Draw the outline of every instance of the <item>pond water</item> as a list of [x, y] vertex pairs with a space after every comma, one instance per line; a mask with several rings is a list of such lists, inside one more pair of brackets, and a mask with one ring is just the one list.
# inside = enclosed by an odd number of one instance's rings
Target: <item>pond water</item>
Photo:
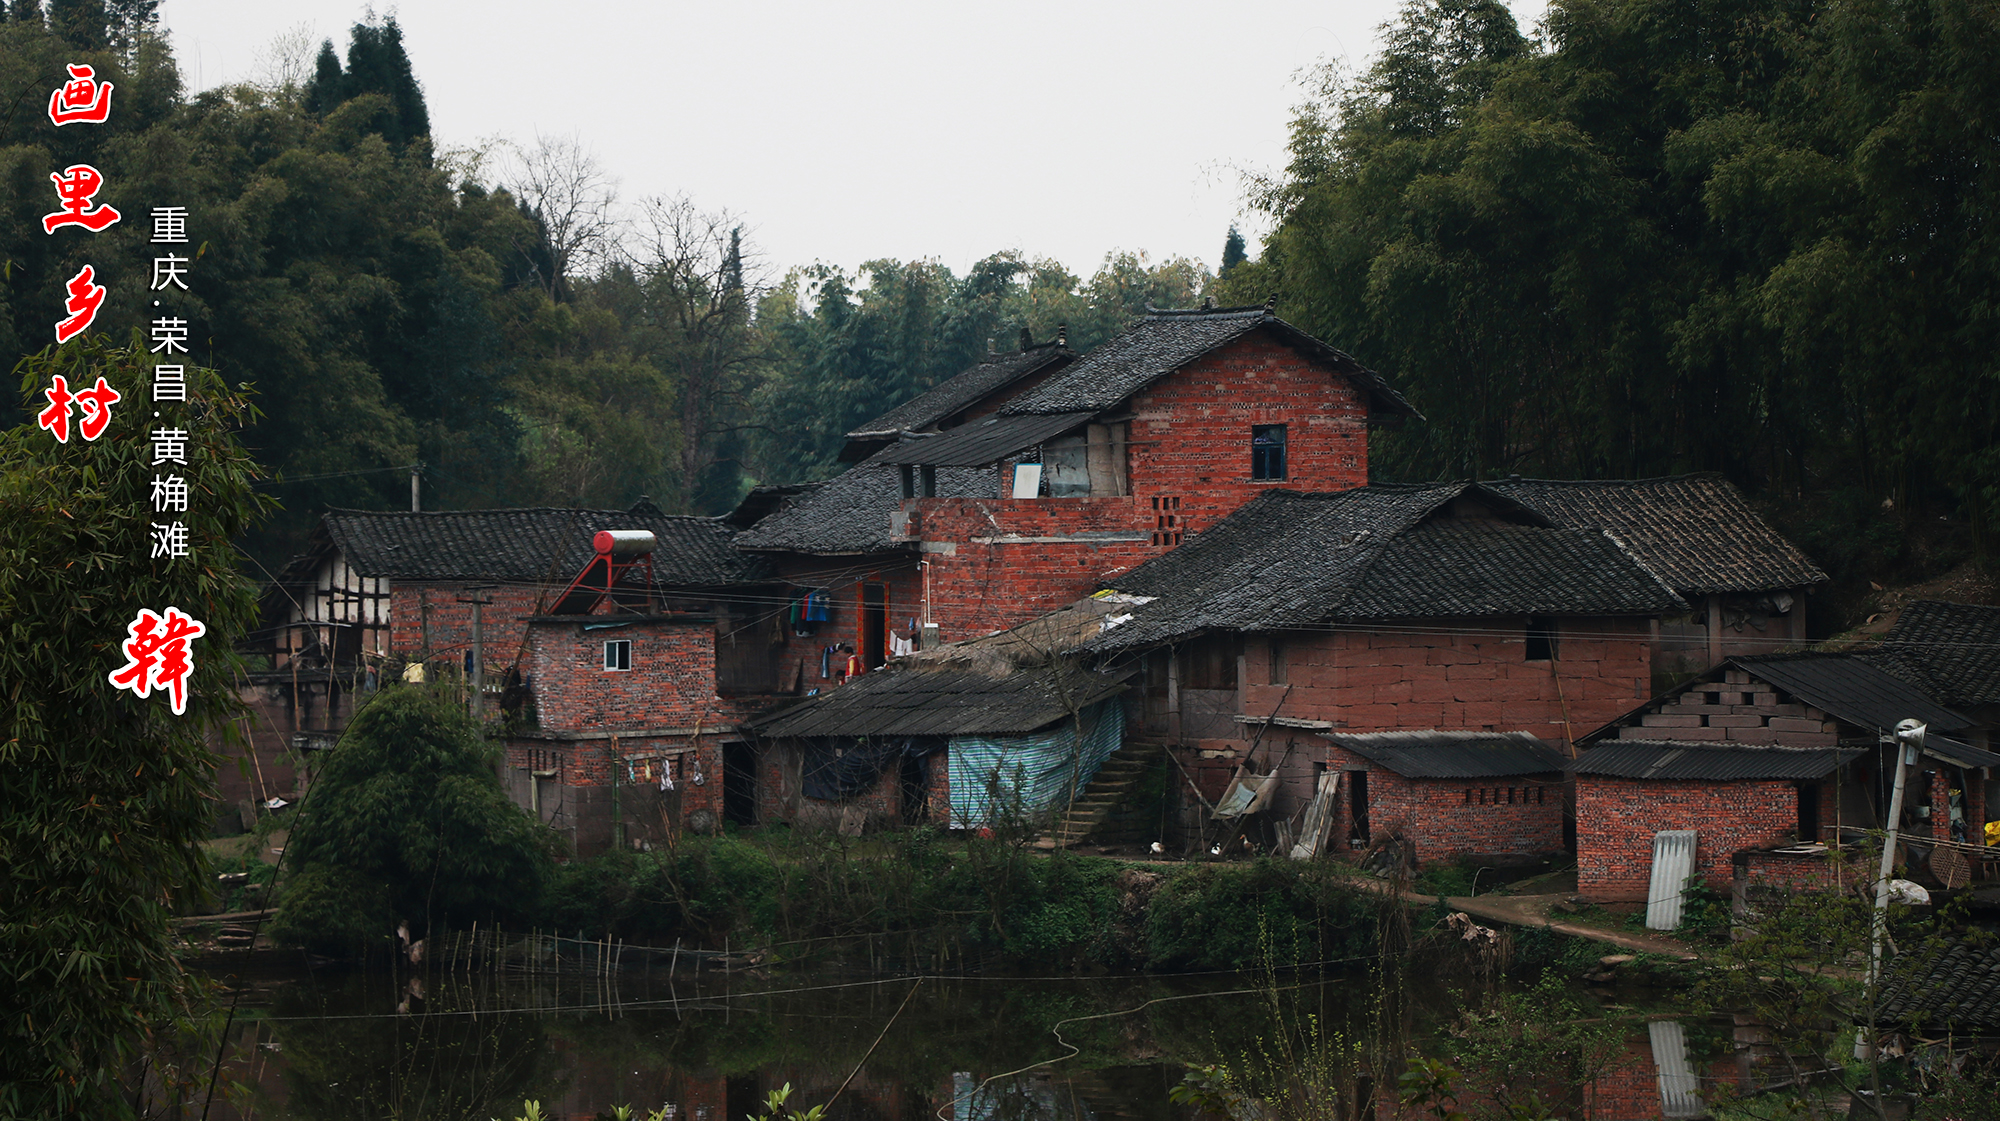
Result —
[[[884, 977], [861, 970], [821, 968], [778, 971], [500, 975], [295, 970], [231, 977], [238, 998], [226, 1062], [246, 1093], [214, 1116], [265, 1119], [509, 1119], [534, 1098], [550, 1118], [589, 1119], [617, 1104], [669, 1109], [674, 1121], [740, 1121], [761, 1111], [767, 1093], [789, 1082], [794, 1108], [831, 1102], [827, 1121], [1163, 1121], [1195, 1116], [1167, 1098], [1191, 1064], [1230, 1060], [1271, 1047], [1274, 990], [1288, 1024], [1317, 1023], [1357, 1043], [1341, 1091], [1348, 1103], [1371, 1086], [1361, 1069], [1393, 1069], [1405, 1046], [1382, 1040], [1385, 1021], [1401, 1039], [1424, 1036], [1463, 1003], [1443, 984], [1405, 994], [1390, 1011], [1370, 974], [1162, 977]], [[1575, 1102], [1580, 1115], [1612, 1121], [1695, 1116], [1704, 1079], [1736, 1079], [1728, 1024], [1670, 1021], [1617, 1002], [1645, 995], [1598, 993], [1590, 1008], [1621, 1015], [1627, 1055]]]

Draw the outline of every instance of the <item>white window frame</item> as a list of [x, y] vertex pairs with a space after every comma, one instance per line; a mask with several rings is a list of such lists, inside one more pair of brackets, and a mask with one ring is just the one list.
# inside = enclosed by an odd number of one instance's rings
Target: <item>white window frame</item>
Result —
[[604, 671], [609, 672], [629, 672], [631, 668], [631, 649], [632, 643], [630, 639], [609, 639], [604, 641]]

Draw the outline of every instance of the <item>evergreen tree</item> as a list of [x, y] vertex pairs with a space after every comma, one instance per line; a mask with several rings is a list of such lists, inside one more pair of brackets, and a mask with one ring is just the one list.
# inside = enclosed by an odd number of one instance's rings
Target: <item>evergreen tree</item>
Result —
[[403, 45], [400, 28], [392, 16], [379, 27], [357, 24], [351, 30], [343, 100], [371, 93], [384, 94], [389, 100], [392, 112], [384, 118], [381, 133], [390, 144], [400, 147], [417, 138], [430, 136], [430, 126], [426, 104]]
[[14, 0], [10, 14], [12, 21], [18, 23], [30, 23], [40, 26], [43, 22], [43, 15], [40, 4], [40, 0]]
[[87, 50], [102, 49], [107, 45], [105, 0], [49, 0], [48, 17], [50, 29], [72, 45]]
[[323, 40], [315, 65], [315, 71], [305, 88], [304, 105], [307, 112], [322, 117], [344, 101], [344, 76], [331, 39]]
[[1218, 277], [1228, 277], [1236, 267], [1247, 260], [1246, 242], [1233, 222], [1229, 228], [1218, 272]]

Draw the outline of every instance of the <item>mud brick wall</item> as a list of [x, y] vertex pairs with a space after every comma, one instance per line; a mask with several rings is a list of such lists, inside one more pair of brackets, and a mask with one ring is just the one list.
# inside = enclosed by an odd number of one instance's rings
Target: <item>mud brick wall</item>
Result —
[[[1149, 508], [1153, 496], [1177, 498], [1188, 529], [1199, 530], [1271, 487], [1313, 491], [1345, 490], [1368, 483], [1367, 403], [1364, 394], [1351, 382], [1259, 331], [1200, 358], [1134, 396], [1129, 433], [1131, 491]], [[1285, 424], [1287, 479], [1265, 481], [1251, 480], [1251, 426]]]
[[1695, 873], [1720, 892], [1731, 889], [1734, 855], [1743, 849], [1776, 847], [1794, 840], [1798, 791], [1788, 780], [1724, 782], [1634, 780], [1585, 774], [1576, 776], [1577, 855], [1580, 893], [1601, 900], [1645, 899], [1650, 881], [1654, 834], [1663, 830], [1695, 830], [1697, 834]]
[[1252, 641], [1245, 645], [1244, 706], [1246, 714], [1329, 720], [1347, 732], [1435, 729], [1522, 731], [1561, 745], [1566, 727], [1576, 736], [1594, 730], [1645, 700], [1650, 679], [1650, 627], [1647, 620], [1566, 617], [1558, 620], [1556, 660], [1526, 661], [1526, 618], [1440, 619], [1404, 625], [1388, 623], [1334, 632], [1287, 632], [1279, 637], [1285, 684], [1272, 684], [1271, 643]]
[[487, 673], [496, 675], [519, 659], [527, 626], [525, 619], [536, 611], [546, 589], [525, 587], [494, 587], [473, 593], [465, 583], [392, 584], [390, 607], [390, 644], [393, 655], [414, 661], [422, 656], [425, 646], [424, 614], [428, 603], [430, 657], [434, 660], [449, 659], [461, 666], [472, 641], [472, 604], [457, 601], [477, 597], [493, 601], [483, 607], [482, 629]]
[[[846, 806], [862, 806], [868, 830], [900, 826], [905, 819], [899, 767], [892, 764], [869, 789], [844, 802], [826, 802], [806, 797], [802, 791], [803, 750], [798, 740], [777, 740], [758, 747], [757, 812], [759, 823], [787, 822], [801, 828], [837, 828]], [[937, 827], [950, 827], [950, 807], [948, 750], [939, 750], [928, 756], [922, 820]]]
[[1357, 769], [1366, 770], [1370, 838], [1381, 838], [1393, 826], [1413, 842], [1419, 863], [1430, 864], [1470, 855], [1539, 855], [1563, 851], [1562, 820], [1564, 785], [1561, 775], [1520, 776], [1474, 779], [1411, 779], [1397, 774], [1339, 746], [1327, 746], [1331, 767], [1342, 772], [1334, 835], [1335, 848], [1346, 848], [1353, 831], [1351, 789]]
[[[734, 724], [734, 708], [716, 695], [714, 625], [709, 619], [684, 621], [646, 620], [619, 627], [589, 630], [576, 623], [535, 623], [529, 669], [540, 727], [546, 730], [583, 730], [613, 727], [693, 727], [697, 721], [717, 730]], [[605, 647], [607, 641], [631, 641], [630, 670], [605, 670]]]
[[[723, 799], [721, 745], [706, 734], [698, 741], [686, 736], [580, 740], [516, 739], [504, 743], [504, 758], [511, 799], [524, 810], [534, 808], [540, 819], [567, 837], [576, 856], [587, 857], [606, 851], [622, 824], [627, 844], [641, 842], [657, 845], [688, 827], [693, 814], [704, 811], [719, 823]], [[663, 768], [670, 768], [675, 789], [662, 792], [657, 779]], [[552, 771], [552, 775], [537, 780], [535, 774]], [[699, 785], [692, 780], [698, 772], [704, 779]]]
[[1832, 748], [1838, 741], [1838, 725], [1825, 714], [1738, 670], [1727, 670], [1724, 682], [1694, 684], [1672, 701], [1655, 707], [1640, 717], [1637, 723], [1620, 729], [1620, 739], [1732, 742], [1810, 748]]

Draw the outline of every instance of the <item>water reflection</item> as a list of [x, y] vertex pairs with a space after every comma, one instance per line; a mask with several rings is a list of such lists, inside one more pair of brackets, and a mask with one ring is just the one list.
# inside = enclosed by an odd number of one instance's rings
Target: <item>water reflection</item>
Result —
[[[539, 1100], [547, 1116], [584, 1121], [617, 1104], [670, 1109], [674, 1121], [744, 1121], [776, 1086], [791, 1083], [795, 1107], [831, 1101], [828, 1121], [1186, 1121], [1194, 1113], [1167, 1100], [1188, 1064], [1238, 1058], [1271, 1030], [1271, 1011], [1256, 977], [927, 978], [913, 995], [912, 980], [820, 972], [796, 974], [623, 975], [611, 978], [430, 976], [413, 988], [407, 975], [340, 973], [264, 977], [247, 985], [232, 1040], [230, 1067], [250, 1089], [234, 1115], [268, 1121], [376, 1118], [449, 1121], [516, 1117], [525, 1099]], [[1621, 1121], [1700, 1116], [1705, 1082], [1740, 1079], [1728, 1028], [1632, 1018], [1624, 1059], [1583, 1096], [1586, 1116]], [[1324, 1028], [1355, 1040], [1376, 1038], [1381, 996], [1365, 974], [1302, 982], [1286, 977], [1289, 1022], [1313, 1015]], [[1422, 1038], [1457, 1015], [1459, 1000], [1442, 987], [1409, 994], [1391, 1017], [1400, 1038]], [[1379, 1086], [1393, 1086], [1399, 1045], [1369, 1047]]]

